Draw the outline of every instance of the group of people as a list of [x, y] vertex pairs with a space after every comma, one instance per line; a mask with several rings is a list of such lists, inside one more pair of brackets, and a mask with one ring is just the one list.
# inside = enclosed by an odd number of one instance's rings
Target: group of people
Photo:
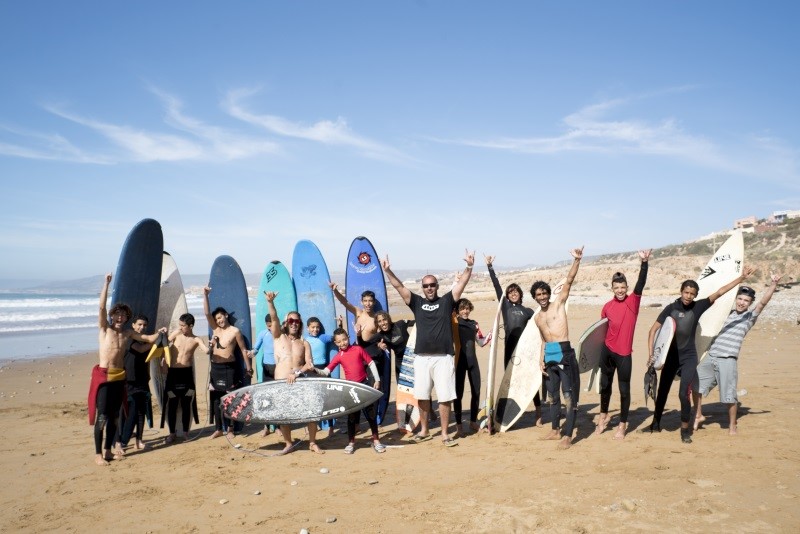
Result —
[[[182, 315], [178, 329], [167, 334], [176, 355], [168, 363], [164, 405], [170, 432], [166, 442], [174, 442], [178, 406], [182, 409], [184, 430], [190, 426], [190, 416], [196, 412], [194, 376], [191, 371], [195, 351], [207, 346], [210, 359], [210, 418], [215, 425], [212, 439], [233, 431], [232, 424], [223, 417], [220, 398], [245, 383], [235, 357], [237, 348], [244, 356], [246, 374], [253, 376], [253, 365], [262, 365], [263, 380], [294, 380], [312, 373], [328, 376], [340, 364], [346, 378], [381, 388], [380, 365], [394, 352], [398, 377], [411, 326], [416, 326], [413, 393], [419, 404], [420, 428], [410, 439], [415, 442], [430, 441], [431, 397], [435, 389], [443, 444], [449, 448], [458, 444], [449, 429], [451, 411], [455, 411], [456, 429], [465, 434], [462, 404], [465, 381], [470, 380], [470, 429], [476, 432], [481, 378], [475, 347], [487, 343], [476, 322], [469, 317], [474, 305], [462, 296], [472, 274], [476, 254], [465, 251], [465, 268], [450, 289], [440, 296], [438, 279], [430, 274], [423, 277], [421, 294], [410, 291], [392, 271], [388, 256], [380, 262], [388, 280], [415, 318], [394, 322], [386, 311], [374, 311], [375, 295], [370, 290], [363, 293], [360, 308], [348, 302], [334, 283], [329, 284], [335, 296], [355, 317], [356, 340], [351, 340], [341, 321], [332, 335], [322, 333], [319, 318], [307, 319], [307, 335], [303, 337], [303, 320], [295, 310], [279, 322], [272, 291], [263, 295], [268, 304], [267, 327], [250, 350], [223, 308], [209, 309], [209, 287], [204, 288], [204, 313], [213, 330], [207, 345], [192, 332], [194, 316]], [[653, 339], [668, 316], [676, 320], [676, 332], [663, 367], [649, 432], [660, 432], [662, 416], [673, 378], [680, 375], [681, 440], [691, 444], [691, 434], [704, 422], [700, 400], [719, 384], [721, 401], [729, 405], [731, 435], [736, 433], [737, 393], [737, 360], [743, 339], [773, 295], [781, 276], [772, 275], [772, 283], [754, 310], [755, 290], [746, 286], [738, 287], [736, 305], [700, 365], [694, 340], [700, 317], [723, 295], [751, 276], [755, 270], [746, 266], [739, 277], [706, 298], [696, 300], [699, 287], [693, 279], [682, 282], [679, 298], [666, 306], [648, 332], [649, 366], [653, 365]], [[166, 329], [146, 336], [147, 318], [133, 315], [129, 307], [119, 303], [107, 312], [106, 303], [111, 278], [108, 274], [100, 298], [99, 364], [93, 370], [89, 401], [99, 466], [122, 455], [136, 425], [136, 448], [144, 447], [141, 437], [146, 413], [148, 370], [141, 362], [149, 347]], [[576, 353], [570, 343], [566, 304], [583, 256], [583, 247], [571, 250], [573, 261], [557, 295], [546, 281], [534, 281], [530, 291], [539, 312], [523, 305], [523, 289], [515, 282], [503, 291], [493, 267], [494, 256], [484, 256], [500, 304], [505, 331], [504, 365], [508, 365], [525, 327], [532, 318], [543, 340], [542, 353], [524, 356], [538, 359], [549, 399], [534, 397], [536, 426], [542, 425], [542, 401], [550, 400], [551, 431], [544, 439], [557, 440], [561, 450], [571, 446], [578, 413], [580, 378]], [[633, 338], [647, 276], [650, 250], [639, 251], [641, 265], [634, 290], [629, 294], [626, 276], [618, 271], [611, 277], [613, 297], [603, 308], [600, 316], [609, 320], [600, 366], [600, 409], [595, 432], [600, 435], [610, 423], [609, 409], [614, 374], [619, 382], [620, 416], [614, 439], [624, 439], [628, 425]], [[375, 404], [362, 411], [370, 427], [373, 451], [383, 453]], [[352, 413], [347, 419], [348, 441], [345, 452], [352, 455], [360, 413]], [[325, 451], [316, 443], [317, 423], [308, 423], [309, 450], [322, 455]], [[294, 448], [290, 426], [280, 426], [285, 454]], [[327, 345], [332, 342], [339, 352], [328, 362]], [[122, 412], [127, 413], [122, 431], [116, 429]], [[696, 407], [693, 427], [691, 423], [692, 400]], [[562, 427], [562, 396], [566, 411]], [[132, 329], [124, 326], [133, 318]]]

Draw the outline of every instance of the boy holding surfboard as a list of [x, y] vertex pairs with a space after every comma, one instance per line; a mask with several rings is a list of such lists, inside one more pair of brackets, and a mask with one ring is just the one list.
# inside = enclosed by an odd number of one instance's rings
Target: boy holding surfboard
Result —
[[[204, 312], [208, 323], [213, 329], [209, 344], [211, 389], [209, 392], [215, 426], [215, 430], [211, 436], [211, 440], [223, 435], [223, 416], [220, 402], [222, 397], [229, 392], [241, 386], [243, 382], [241, 371], [237, 372], [235, 350], [238, 345], [244, 360], [247, 374], [252, 377], [253, 371], [251, 365], [251, 353], [247, 350], [242, 332], [230, 323], [227, 311], [222, 306], [210, 311], [209, 294], [213, 288], [206, 286], [203, 291], [204, 297]], [[233, 422], [226, 420], [228, 434], [233, 434]]]
[[602, 309], [601, 318], [608, 318], [608, 326], [600, 359], [600, 394], [601, 398], [599, 419], [597, 423], [596, 434], [602, 434], [610, 420], [608, 413], [615, 369], [617, 371], [620, 400], [620, 421], [613, 439], [620, 440], [624, 439], [626, 433], [630, 403], [630, 384], [632, 369], [632, 348], [634, 333], [640, 307], [642, 294], [646, 283], [651, 250], [642, 250], [638, 252], [641, 262], [637, 282], [632, 293], [628, 295], [628, 284], [624, 274], [618, 271], [613, 275], [611, 287], [614, 296]]
[[[131, 340], [143, 343], [155, 343], [161, 333], [166, 332], [166, 327], [151, 335], [145, 335], [124, 326], [133, 314], [128, 304], [117, 302], [108, 312], [107, 307], [108, 291], [113, 276], [110, 272], [105, 278], [99, 301], [99, 347], [98, 351], [99, 363], [92, 368], [90, 388], [88, 399], [89, 409], [89, 423], [94, 425], [94, 438], [96, 451], [95, 464], [102, 466], [108, 465], [109, 460], [122, 458], [120, 454], [112, 454], [111, 450], [116, 433], [120, 409], [126, 401], [126, 373], [124, 367], [124, 356]], [[102, 436], [105, 430], [105, 442]]]
[[193, 333], [195, 319], [192, 314], [186, 313], [179, 317], [178, 329], [170, 333], [168, 337], [175, 354], [168, 363], [166, 357], [162, 362], [162, 366], [168, 366], [165, 389], [163, 397], [166, 406], [162, 408], [162, 416], [161, 429], [164, 425], [164, 413], [165, 411], [169, 430], [169, 434], [165, 440], [165, 444], [171, 444], [176, 440], [177, 410], [181, 409], [183, 431], [186, 436], [191, 424], [191, 419], [194, 418], [195, 423], [199, 424], [196, 399], [196, 391], [193, 368], [195, 351], [205, 346], [204, 340]]
[[680, 386], [679, 391], [681, 428], [680, 432], [682, 443], [692, 443], [690, 426], [691, 403], [689, 393], [697, 387], [699, 381], [697, 376], [698, 356], [695, 341], [695, 336], [700, 318], [713, 304], [716, 300], [750, 276], [755, 270], [747, 266], [739, 276], [704, 299], [695, 300], [700, 287], [695, 280], [686, 280], [680, 285], [681, 296], [664, 308], [650, 329], [648, 337], [649, 356], [647, 367], [653, 365], [654, 360], [653, 349], [655, 336], [668, 316], [676, 321], [676, 332], [661, 373], [652, 422], [648, 432], [661, 432], [660, 422], [672, 382], [676, 375], [680, 374]]
[[[542, 309], [533, 317], [542, 337], [543, 347], [540, 358], [540, 370], [548, 376], [547, 389], [551, 399], [552, 431], [543, 439], [550, 440], [557, 440], [561, 438], [558, 449], [569, 449], [573, 439], [573, 432], [576, 422], [580, 388], [580, 376], [575, 351], [570, 345], [566, 308], [566, 304], [572, 284], [577, 274], [583, 252], [582, 247], [571, 250], [571, 254], [574, 260], [569, 272], [560, 292], [550, 301], [552, 290], [545, 281], [535, 281], [531, 288], [531, 294]], [[564, 430], [560, 431], [561, 403], [559, 388], [563, 394], [567, 411]]]
[[782, 275], [771, 275], [772, 282], [761, 300], [752, 311], [748, 311], [755, 299], [755, 291], [750, 287], [742, 286], [738, 289], [734, 308], [726, 320], [719, 335], [715, 338], [706, 357], [698, 364], [699, 390], [693, 392], [693, 398], [696, 410], [693, 428], [696, 431], [706, 418], [702, 415], [702, 397], [707, 396], [715, 386], [719, 385], [720, 402], [728, 405], [729, 421], [729, 435], [737, 435], [737, 418], [738, 400], [737, 396], [738, 358], [744, 338], [755, 323], [758, 317], [771, 299]]

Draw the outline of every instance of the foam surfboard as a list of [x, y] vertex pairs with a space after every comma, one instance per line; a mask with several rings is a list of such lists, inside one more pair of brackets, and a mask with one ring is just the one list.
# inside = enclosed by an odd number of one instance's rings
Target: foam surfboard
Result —
[[276, 425], [315, 422], [356, 412], [378, 401], [381, 396], [381, 392], [361, 383], [338, 379], [326, 378], [300, 378], [290, 385], [284, 379], [243, 387], [228, 394], [222, 398], [222, 405], [225, 416], [242, 423], [251, 422], [275, 424]]
[[[511, 428], [523, 414], [542, 384], [542, 375], [539, 363], [542, 349], [542, 338], [534, 319], [541, 309], [538, 305], [534, 314], [528, 322], [515, 348], [498, 390], [495, 411], [495, 423], [500, 432], [505, 432]], [[551, 303], [563, 289], [566, 279], [562, 279], [552, 290]]]
[[[354, 239], [348, 251], [345, 279], [347, 301], [357, 307], [361, 306], [361, 293], [369, 289], [375, 293], [376, 301], [374, 311], [388, 311], [388, 300], [384, 276], [376, 250], [367, 237], [359, 236]], [[382, 424], [385, 418], [392, 386], [392, 369], [391, 356], [386, 356], [383, 366], [378, 369], [381, 379], [381, 389], [384, 394], [377, 407], [378, 424]], [[352, 313], [347, 312], [347, 326], [351, 342], [354, 343], [357, 339], [354, 327], [355, 317]]]
[[[698, 294], [695, 301], [707, 297], [725, 285], [738, 278], [742, 272], [744, 257], [743, 233], [735, 230], [714, 254], [701, 272], [697, 280], [699, 287]], [[735, 303], [736, 294], [735, 287], [716, 300], [711, 308], [702, 315], [699, 321], [695, 339], [697, 352], [701, 359], [705, 356], [711, 344], [720, 331], [724, 323]]]
[[[260, 280], [258, 292], [256, 296], [255, 327], [256, 340], [266, 328], [265, 319], [268, 312], [268, 304], [264, 295], [265, 291], [278, 293], [274, 303], [279, 316], [277, 320], [282, 323], [289, 312], [298, 310], [298, 306], [294, 284], [292, 278], [287, 269], [280, 261], [273, 260], [264, 269]], [[254, 359], [257, 381], [263, 383], [263, 355], [261, 349]], [[305, 320], [305, 316], [301, 314], [301, 318]]]
[[[156, 319], [156, 329], [166, 327], [169, 333], [179, 329], [179, 317], [188, 312], [188, 308], [181, 276], [174, 260], [170, 254], [165, 251], [162, 257], [162, 269], [158, 308]], [[150, 368], [157, 401], [162, 410], [162, 421], [165, 407], [163, 395], [166, 382], [167, 370], [161, 366], [161, 358], [153, 358], [150, 363]], [[182, 423], [182, 411], [179, 405], [177, 418], [176, 431], [178, 435], [184, 434], [191, 429], [184, 429]], [[174, 351], [171, 351], [171, 356], [166, 365], [171, 366], [176, 355]], [[197, 387], [195, 376], [195, 404]], [[193, 364], [191, 372], [195, 375], [195, 368]]]
[[[156, 331], [154, 320], [157, 314], [163, 249], [163, 234], [160, 224], [153, 219], [143, 219], [132, 228], [123, 244], [112, 283], [109, 309], [118, 303], [125, 303], [131, 307], [133, 314], [142, 314], [148, 317], [149, 321], [145, 334], [151, 334]], [[152, 428], [152, 406], [148, 402], [147, 415], [149, 424]]]
[[414, 362], [415, 356], [414, 351], [416, 335], [416, 327], [414, 326], [408, 330], [409, 336], [405, 351], [402, 360], [400, 373], [395, 394], [397, 427], [399, 431], [410, 434], [414, 432], [420, 421], [418, 401], [414, 396]]
[[[229, 322], [240, 330], [244, 338], [245, 349], [251, 347], [251, 340], [252, 332], [249, 300], [246, 283], [240, 267], [234, 258], [227, 255], [223, 255], [216, 258], [212, 266], [209, 278], [209, 286], [211, 290], [209, 297], [210, 310], [213, 310], [218, 307], [223, 307], [229, 315]], [[245, 372], [246, 368], [243, 355], [237, 346], [235, 350], [236, 358], [243, 384], [248, 385], [250, 381]], [[209, 325], [209, 339], [213, 334], [213, 325]], [[236, 432], [241, 429], [235, 427]]]
[[656, 334], [653, 345], [653, 354], [654, 362], [653, 367], [657, 370], [661, 370], [666, 360], [671, 343], [672, 343], [676, 328], [676, 323], [673, 317], [667, 317]]
[[494, 413], [495, 371], [498, 349], [500, 343], [499, 330], [502, 313], [502, 298], [497, 307], [492, 328], [492, 338], [490, 342], [490, 347], [487, 366], [488, 365], [485, 403], [484, 407], [478, 415], [485, 418], [481, 421], [481, 426], [486, 428], [491, 434], [493, 430]]

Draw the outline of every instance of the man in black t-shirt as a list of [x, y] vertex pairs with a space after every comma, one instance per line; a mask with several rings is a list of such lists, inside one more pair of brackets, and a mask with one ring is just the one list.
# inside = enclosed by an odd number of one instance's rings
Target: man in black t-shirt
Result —
[[416, 323], [416, 332], [414, 372], [414, 396], [419, 400], [420, 422], [420, 431], [412, 439], [417, 442], [429, 440], [428, 418], [432, 387], [436, 388], [442, 431], [442, 441], [447, 446], [452, 446], [457, 443], [449, 436], [448, 429], [452, 400], [456, 398], [452, 316], [456, 302], [460, 297], [470, 278], [474, 261], [474, 253], [465, 252], [466, 269], [452, 289], [442, 296], [438, 296], [438, 281], [434, 275], [426, 275], [422, 280], [423, 296], [410, 292], [391, 270], [388, 256], [382, 262], [382, 266], [390, 282], [413, 312]]

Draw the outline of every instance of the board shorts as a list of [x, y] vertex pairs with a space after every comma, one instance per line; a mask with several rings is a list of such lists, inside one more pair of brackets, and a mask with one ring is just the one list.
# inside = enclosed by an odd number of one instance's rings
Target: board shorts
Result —
[[737, 394], [738, 372], [737, 358], [729, 357], [716, 357], [708, 355], [699, 364], [697, 368], [699, 379], [699, 393], [704, 397], [708, 396], [712, 389], [718, 385], [720, 402], [730, 404], [738, 402]]
[[430, 400], [432, 388], [435, 387], [438, 401], [443, 402], [453, 401], [456, 397], [454, 359], [452, 355], [422, 355], [416, 354], [414, 361], [414, 397], [419, 400]]

